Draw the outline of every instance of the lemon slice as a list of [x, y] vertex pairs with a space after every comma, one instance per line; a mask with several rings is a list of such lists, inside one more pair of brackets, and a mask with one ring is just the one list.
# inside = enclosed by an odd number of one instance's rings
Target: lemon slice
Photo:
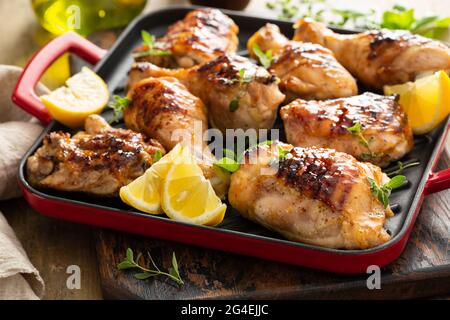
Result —
[[95, 72], [84, 66], [81, 71], [67, 80], [65, 87], [61, 87], [46, 95], [39, 97], [49, 111], [53, 118], [67, 126], [73, 128], [79, 127], [83, 125], [86, 118], [91, 114], [100, 113], [109, 101], [109, 92], [106, 84]]
[[414, 133], [417, 134], [424, 134], [429, 132], [435, 128], [447, 117], [450, 112], [450, 79], [446, 72], [440, 71], [431, 75], [423, 77], [413, 82], [409, 82], [404, 84], [384, 87], [384, 92], [386, 95], [399, 94], [400, 97], [399, 102], [402, 106], [407, 114]]
[[145, 173], [145, 174], [135, 180], [126, 186], [122, 187], [119, 192], [122, 201], [135, 208], [144, 212], [152, 214], [158, 214], [162, 213], [160, 192], [161, 188], [161, 182], [165, 177], [175, 159], [181, 155], [182, 149], [179, 144], [157, 162], [152, 165]]
[[162, 207], [165, 213], [171, 218], [175, 220], [196, 224], [213, 226], [218, 224], [223, 220], [226, 210], [226, 206], [215, 193], [209, 180], [204, 177], [202, 171], [193, 158], [191, 154], [180, 157], [180, 161], [174, 163], [168, 172], [162, 187]]

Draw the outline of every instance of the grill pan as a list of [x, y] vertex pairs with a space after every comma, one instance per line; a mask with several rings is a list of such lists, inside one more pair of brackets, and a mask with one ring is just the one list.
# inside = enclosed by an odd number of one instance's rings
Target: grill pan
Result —
[[[384, 266], [396, 259], [404, 249], [425, 195], [450, 188], [450, 169], [437, 172], [432, 172], [443, 150], [450, 122], [449, 118], [437, 128], [425, 136], [415, 137], [415, 148], [401, 161], [405, 163], [419, 160], [421, 165], [405, 170], [408, 182], [400, 188], [393, 191], [390, 201], [395, 216], [388, 220], [385, 226], [392, 238], [384, 244], [370, 249], [360, 250], [344, 250], [324, 248], [317, 246], [289, 241], [274, 233], [241, 217], [234, 209], [229, 206], [224, 221], [217, 227], [198, 226], [171, 220], [164, 216], [147, 215], [125, 205], [118, 199], [100, 199], [81, 194], [35, 189], [28, 183], [26, 175], [26, 159], [41, 146], [44, 136], [51, 131], [63, 130], [72, 133], [76, 132], [53, 120], [34, 92], [34, 88], [43, 73], [53, 61], [66, 52], [72, 52], [95, 66], [94, 70], [104, 79], [113, 94], [124, 94], [124, 87], [132, 61], [131, 52], [141, 41], [140, 34], [141, 30], [146, 30], [157, 36], [162, 36], [170, 24], [182, 18], [191, 10], [199, 8], [192, 6], [159, 10], [137, 18], [121, 35], [113, 47], [107, 52], [74, 33], [67, 33], [53, 40], [35, 54], [24, 70], [17, 84], [12, 97], [15, 103], [47, 125], [44, 131], [21, 161], [18, 174], [19, 181], [25, 200], [38, 212], [51, 217], [139, 234], [146, 236], [164, 239], [292, 264], [339, 273], [364, 273], [370, 265]], [[255, 17], [236, 12], [223, 10], [239, 26], [240, 54], [246, 55], [245, 46], [248, 38], [267, 22], [277, 24], [285, 35], [292, 37], [293, 30], [291, 22]], [[113, 115], [109, 109], [102, 114], [107, 120]], [[397, 167], [392, 164], [384, 172], [393, 172]], [[349, 30], [333, 29], [341, 33], [354, 33]]]

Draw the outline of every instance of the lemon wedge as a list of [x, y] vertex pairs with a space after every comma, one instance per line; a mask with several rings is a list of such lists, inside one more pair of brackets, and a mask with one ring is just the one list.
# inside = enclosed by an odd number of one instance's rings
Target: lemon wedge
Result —
[[223, 220], [226, 209], [226, 205], [222, 203], [220, 199], [216, 194], [209, 180], [205, 178], [201, 169], [196, 162], [192, 154], [188, 148], [184, 148], [178, 144], [167, 154], [154, 164], [141, 176], [126, 186], [122, 187], [119, 193], [122, 201], [135, 208], [144, 212], [152, 214], [158, 214], [164, 212], [171, 218], [175, 220], [196, 224], [207, 225], [217, 225]]
[[53, 118], [67, 126], [73, 128], [79, 127], [83, 125], [86, 118], [91, 114], [100, 113], [109, 101], [109, 92], [106, 84], [95, 72], [84, 66], [81, 71], [67, 80], [65, 86], [57, 89], [46, 95], [41, 96], [40, 99], [49, 111]]
[[147, 176], [148, 175], [144, 174], [126, 186], [121, 188], [119, 192], [120, 197], [122, 201], [135, 208], [141, 211], [152, 214], [157, 214], [161, 213], [160, 198], [159, 192], [158, 185], [152, 183], [152, 180], [147, 181]]
[[166, 177], [163, 182], [162, 191], [162, 207], [165, 213], [172, 219], [194, 224], [214, 226], [222, 222], [226, 210], [226, 206], [215, 193], [209, 180], [205, 178], [200, 167], [197, 164], [191, 154], [187, 152], [174, 163], [168, 172]]
[[447, 117], [450, 112], [450, 79], [446, 72], [440, 71], [431, 75], [420, 78], [414, 82], [410, 82], [403, 84], [383, 87], [385, 95], [398, 94], [400, 97], [399, 102], [402, 106], [407, 114], [414, 133], [415, 134], [426, 134], [435, 128]]
[[151, 166], [145, 173], [145, 174], [135, 180], [126, 186], [122, 187], [119, 192], [120, 197], [122, 201], [135, 208], [144, 212], [152, 214], [158, 214], [162, 213], [161, 206], [161, 198], [160, 194], [161, 186], [161, 182], [165, 177], [172, 164], [180, 155], [182, 151], [181, 145], [178, 144], [168, 153], [158, 161]]

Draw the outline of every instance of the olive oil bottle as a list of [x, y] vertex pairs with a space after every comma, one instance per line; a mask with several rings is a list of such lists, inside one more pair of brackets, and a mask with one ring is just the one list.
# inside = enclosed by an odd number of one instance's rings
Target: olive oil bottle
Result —
[[68, 31], [74, 31], [84, 36], [86, 36], [98, 30], [118, 27], [126, 25], [128, 23], [143, 10], [148, 0], [53, 0], [31, 0], [34, 11], [42, 26], [51, 33], [58, 35]]

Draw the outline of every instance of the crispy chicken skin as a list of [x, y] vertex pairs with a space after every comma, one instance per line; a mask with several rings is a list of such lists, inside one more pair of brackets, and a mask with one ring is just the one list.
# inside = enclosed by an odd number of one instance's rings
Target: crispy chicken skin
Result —
[[[400, 159], [413, 148], [413, 136], [406, 114], [396, 100], [396, 96], [383, 96], [371, 93], [366, 93], [358, 96], [322, 101], [307, 101], [298, 99], [283, 107], [280, 111], [288, 142], [296, 146], [307, 147], [315, 146], [335, 149], [352, 155], [360, 160], [371, 162], [382, 167], [386, 166], [392, 161]], [[351, 127], [356, 123], [360, 123], [362, 136], [367, 140], [370, 150], [361, 142], [361, 138], [346, 129]]]
[[168, 77], [148, 78], [137, 82], [128, 93], [130, 103], [124, 111], [124, 118], [127, 128], [144, 133], [150, 138], [158, 139], [166, 150], [171, 150], [178, 142], [191, 148], [206, 178], [209, 179], [218, 196], [223, 198], [227, 193], [229, 185], [229, 174], [214, 165], [215, 159], [203, 138], [203, 134], [208, 128], [208, 119], [207, 110], [202, 101], [190, 93], [177, 79]]
[[[233, 53], [236, 51], [238, 44], [237, 34], [239, 30], [236, 24], [227, 16], [217, 9], [205, 8], [189, 12], [184, 19], [176, 22], [169, 27], [166, 35], [156, 40], [156, 45], [158, 49], [171, 51], [170, 55], [149, 55], [142, 57], [136, 58], [137, 61], [148, 61], [162, 67], [173, 68], [181, 67], [186, 68], [209, 61], [227, 52]], [[135, 53], [139, 53], [150, 49], [145, 44], [135, 49]]]
[[165, 153], [164, 148], [155, 140], [148, 140], [141, 134], [128, 130], [111, 128], [105, 120], [97, 115], [90, 115], [85, 122], [85, 131], [79, 132], [71, 138], [69, 133], [57, 132], [51, 132], [43, 139], [43, 145], [27, 161], [27, 174], [28, 180], [33, 186], [58, 190], [82, 192], [99, 196], [117, 196], [120, 188], [143, 174], [154, 162], [154, 154], [158, 151]]
[[418, 35], [414, 35], [406, 31], [375, 30], [351, 35], [336, 34], [321, 23], [308, 19], [301, 19], [295, 25], [295, 30], [294, 40], [311, 42], [321, 44], [334, 52], [338, 61], [365, 85], [380, 90], [384, 85], [399, 84], [414, 80], [418, 74], [442, 70], [450, 70], [450, 48], [439, 42]]
[[[243, 216], [281, 234], [290, 240], [332, 248], [347, 249], [367, 249], [384, 243], [391, 238], [384, 228], [385, 220], [393, 215], [390, 208], [384, 208], [383, 204], [373, 195], [368, 177], [373, 178], [379, 186], [390, 180], [379, 168], [369, 163], [358, 162], [353, 156], [330, 149], [293, 147], [279, 142], [271, 145], [263, 145], [247, 153], [245, 157], [246, 163], [240, 165], [240, 169], [232, 175], [229, 196], [230, 203]], [[278, 164], [276, 161], [280, 147], [291, 152]]]
[[297, 98], [310, 99], [327, 99], [332, 98], [345, 97], [358, 94], [358, 90], [355, 79], [336, 59], [330, 50], [320, 45], [305, 42], [291, 41], [281, 33], [279, 27], [273, 24], [267, 24], [257, 31], [249, 40], [247, 44], [248, 51], [253, 58], [258, 59], [253, 51], [253, 47], [256, 43], [264, 53], [271, 49], [274, 59], [268, 70], [281, 78], [280, 87], [282, 92], [286, 94], [286, 98], [288, 102]]
[[[130, 72], [129, 88], [138, 81], [150, 77], [156, 77], [171, 76], [176, 78], [186, 86], [190, 92], [201, 99], [208, 108], [210, 121], [213, 126], [224, 132], [228, 129], [268, 129], [272, 128], [276, 118], [278, 107], [285, 97], [278, 88], [279, 79], [263, 68], [256, 65], [246, 58], [235, 55], [223, 55], [207, 63], [188, 69], [167, 69], [158, 67], [150, 63], [138, 63], [133, 65]], [[245, 80], [241, 78], [240, 70], [245, 70]]]

